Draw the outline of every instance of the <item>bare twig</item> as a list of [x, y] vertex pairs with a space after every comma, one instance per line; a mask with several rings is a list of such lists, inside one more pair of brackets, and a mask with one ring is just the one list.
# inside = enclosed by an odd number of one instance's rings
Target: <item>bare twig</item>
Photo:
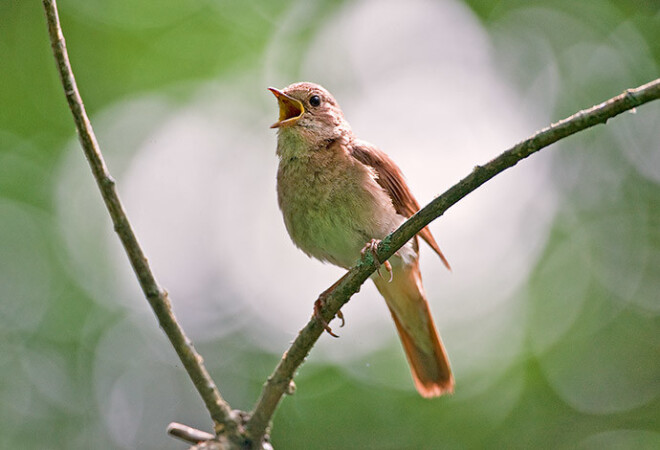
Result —
[[63, 34], [61, 29], [55, 0], [42, 0], [46, 14], [49, 34], [54, 55], [68, 104], [72, 113], [81, 144], [117, 233], [121, 241], [142, 289], [160, 324], [171, 343], [203, 400], [213, 420], [218, 433], [225, 431], [231, 435], [237, 435], [238, 424], [229, 406], [223, 399], [203, 363], [202, 359], [178, 323], [172, 311], [168, 294], [157, 282], [133, 231], [116, 190], [115, 183], [106, 166], [79, 93], [69, 61]]
[[[538, 132], [529, 138], [517, 144], [486, 164], [475, 167], [471, 173], [423, 208], [382, 241], [375, 256], [380, 261], [385, 261], [422, 229], [456, 203], [490, 179], [534, 153], [568, 136], [601, 123], [621, 113], [656, 99], [660, 98], [660, 78], [647, 84], [627, 91], [622, 94], [596, 106], [579, 112]], [[258, 447], [264, 435], [276, 408], [292, 380], [294, 374], [324, 330], [318, 319], [312, 318], [303, 329], [287, 351], [265, 384], [260, 397], [246, 425], [248, 439]], [[321, 312], [321, 317], [329, 322], [350, 298], [377, 268], [372, 252], [366, 252], [356, 266], [352, 268], [326, 297], [325, 307]]]
[[191, 444], [198, 444], [207, 441], [212, 440], [215, 436], [209, 433], [175, 422], [171, 422], [167, 428], [167, 433], [172, 436]]

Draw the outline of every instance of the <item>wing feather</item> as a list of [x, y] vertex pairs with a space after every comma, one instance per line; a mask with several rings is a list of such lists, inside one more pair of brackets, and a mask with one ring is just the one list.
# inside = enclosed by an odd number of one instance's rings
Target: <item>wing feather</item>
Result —
[[[417, 212], [420, 208], [419, 204], [413, 195], [406, 183], [403, 175], [400, 169], [384, 152], [373, 146], [364, 142], [359, 141], [352, 144], [351, 151], [352, 156], [362, 163], [371, 167], [375, 170], [378, 184], [387, 192], [397, 213], [408, 218]], [[446, 267], [451, 270], [449, 263], [441, 251], [429, 228], [425, 227], [418, 234], [438, 255]]]

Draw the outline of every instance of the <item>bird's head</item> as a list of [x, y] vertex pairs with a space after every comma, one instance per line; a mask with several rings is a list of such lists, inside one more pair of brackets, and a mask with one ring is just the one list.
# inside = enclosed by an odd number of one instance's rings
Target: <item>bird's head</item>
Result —
[[270, 128], [279, 128], [279, 134], [294, 133], [310, 144], [336, 138], [349, 131], [350, 127], [346, 121], [340, 108], [333, 96], [325, 89], [319, 85], [307, 82], [301, 82], [290, 85], [282, 90], [274, 88], [268, 88], [277, 98], [279, 106], [279, 120], [273, 124]]

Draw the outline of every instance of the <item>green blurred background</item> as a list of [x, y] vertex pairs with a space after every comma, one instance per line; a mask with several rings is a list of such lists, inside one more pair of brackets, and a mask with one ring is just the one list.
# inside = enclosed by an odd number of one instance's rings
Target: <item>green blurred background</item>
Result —
[[[654, 0], [359, 1], [63, 1], [58, 4], [72, 65], [104, 153], [158, 277], [171, 294], [176, 314], [204, 357], [223, 394], [235, 408], [250, 410], [268, 373], [309, 316], [314, 298], [342, 272], [306, 259], [288, 241], [276, 208], [274, 136], [267, 126], [277, 118], [276, 104], [265, 89], [304, 79], [320, 82], [335, 93], [358, 135], [385, 148], [400, 163], [423, 203], [489, 158], [549, 123], [660, 76], [660, 4]], [[433, 228], [455, 269], [451, 276], [426, 252], [424, 277], [456, 373], [456, 395], [429, 402], [417, 397], [385, 309], [369, 285], [345, 308], [347, 323], [338, 341], [325, 336], [297, 374], [297, 395], [284, 399], [275, 418], [272, 440], [277, 449], [660, 448], [660, 103], [656, 102], [571, 138], [520, 165], [448, 212]], [[0, 0], [0, 402], [0, 448], [186, 448], [164, 434], [170, 420], [209, 430], [204, 408], [140, 294], [85, 165], [54, 67], [40, 1]]]

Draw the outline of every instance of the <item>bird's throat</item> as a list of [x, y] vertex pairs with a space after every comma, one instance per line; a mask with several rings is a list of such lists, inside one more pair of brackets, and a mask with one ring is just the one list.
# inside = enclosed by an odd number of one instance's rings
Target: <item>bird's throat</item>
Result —
[[291, 127], [289, 128], [282, 128], [278, 130], [277, 150], [277, 154], [283, 161], [292, 159], [293, 158], [299, 158], [309, 153], [313, 145], [305, 139], [303, 135]]

